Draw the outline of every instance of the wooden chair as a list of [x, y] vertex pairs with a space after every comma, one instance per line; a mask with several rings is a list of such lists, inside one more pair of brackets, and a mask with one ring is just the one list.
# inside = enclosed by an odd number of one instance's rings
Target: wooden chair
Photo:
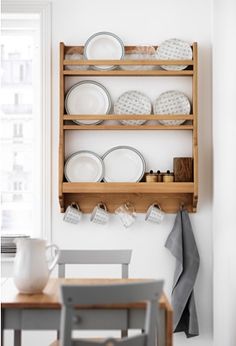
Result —
[[[152, 280], [145, 282], [141, 282], [121, 284], [92, 286], [82, 285], [77, 286], [73, 285], [61, 285], [61, 295], [62, 307], [60, 331], [61, 337], [60, 342], [60, 346], [113, 346], [117, 345], [128, 346], [155, 346], [157, 338], [157, 320], [158, 316], [157, 303], [163, 288], [163, 281]], [[93, 305], [126, 304], [147, 301], [146, 314], [142, 333], [137, 335], [118, 339], [109, 338], [102, 341], [98, 341], [85, 339], [72, 339], [72, 330], [80, 324], [81, 320], [79, 315], [80, 313], [76, 306]], [[100, 326], [101, 321], [94, 320], [91, 329], [95, 329], [98, 327], [97, 322]], [[105, 320], [104, 322], [104, 329], [106, 329]]]
[[81, 264], [116, 265], [121, 265], [122, 270], [121, 275], [122, 278], [128, 278], [128, 272], [130, 260], [131, 260], [132, 250], [128, 249], [124, 249], [120, 250], [60, 250], [60, 256], [58, 262], [58, 275], [61, 279], [65, 277], [66, 264]]

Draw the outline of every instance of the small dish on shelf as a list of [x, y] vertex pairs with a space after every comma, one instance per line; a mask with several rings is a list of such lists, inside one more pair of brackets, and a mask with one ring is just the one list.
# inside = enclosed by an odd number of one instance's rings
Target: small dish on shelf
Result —
[[[163, 114], [190, 114], [191, 109], [191, 105], [189, 100], [187, 96], [182, 92], [175, 90], [171, 90], [169, 91], [163, 92], [154, 102], [153, 106], [154, 114], [162, 115]], [[171, 126], [175, 126], [180, 125], [186, 121], [184, 120], [158, 120], [162, 125]]]
[[[152, 106], [150, 99], [143, 93], [135, 90], [131, 90], [124, 93], [118, 98], [114, 105], [114, 113], [117, 114], [127, 114], [125, 115], [140, 114], [140, 115], [144, 114], [148, 115], [151, 114]], [[144, 124], [147, 120], [120, 120], [120, 122], [124, 125], [140, 125]]]
[[[109, 93], [105, 87], [101, 84], [95, 81], [87, 80], [78, 83], [71, 87], [67, 93], [65, 101], [65, 107], [67, 114], [74, 115], [80, 115], [87, 114], [91, 115], [102, 114], [109, 114], [112, 104], [111, 97]], [[75, 123], [80, 124], [88, 125], [93, 124], [97, 124], [102, 122], [102, 120], [73, 120]]]
[[[150, 46], [137, 46], [135, 47], [130, 47], [125, 51], [124, 60], [155, 60], [156, 58], [156, 52], [154, 47]], [[120, 65], [121, 70], [132, 70], [136, 71], [143, 70], [152, 70], [157, 66], [149, 65]]]
[[[170, 39], [166, 40], [160, 44], [156, 51], [156, 58], [159, 60], [192, 60], [192, 49], [189, 43], [185, 41], [179, 39], [173, 38], [174, 39]], [[176, 71], [185, 69], [188, 65], [161, 65], [162, 68], [166, 70]]]
[[[84, 60], [84, 58], [82, 54], [76, 53], [68, 54], [68, 52], [65, 56], [65, 60]], [[70, 70], [86, 70], [90, 67], [87, 65], [65, 65], [65, 69]]]
[[118, 146], [112, 148], [105, 153], [102, 158], [104, 163], [104, 182], [139, 182], [142, 178], [145, 172], [145, 168], [146, 166], [144, 158], [140, 152], [133, 147], [125, 146]]
[[[94, 60], [121, 60], [124, 56], [124, 45], [122, 41], [118, 36], [113, 33], [104, 31], [105, 32], [99, 32], [92, 35], [86, 42], [84, 48], [84, 55], [85, 59]], [[114, 65], [94, 65], [93, 68], [97, 70], [111, 70], [117, 67]]]
[[99, 182], [103, 179], [104, 173], [104, 164], [100, 156], [95, 153], [91, 151], [79, 151], [72, 154], [66, 161], [64, 169], [64, 173], [67, 181], [70, 182]]

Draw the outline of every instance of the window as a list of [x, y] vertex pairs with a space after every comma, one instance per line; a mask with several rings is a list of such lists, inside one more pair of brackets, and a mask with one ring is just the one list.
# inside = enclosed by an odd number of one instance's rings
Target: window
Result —
[[50, 184], [50, 98], [50, 8], [48, 4], [17, 3], [8, 1], [2, 3], [1, 54], [1, 103], [0, 107], [1, 113], [1, 132], [0, 136], [1, 146], [1, 233], [8, 234], [22, 233], [35, 237], [50, 238], [50, 211], [51, 207]]

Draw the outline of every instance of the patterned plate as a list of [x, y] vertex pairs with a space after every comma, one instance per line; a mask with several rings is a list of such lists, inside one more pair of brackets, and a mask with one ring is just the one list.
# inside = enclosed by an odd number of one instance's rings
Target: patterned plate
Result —
[[[182, 40], [176, 39], [170, 39], [165, 41], [157, 48], [156, 53], [156, 58], [160, 60], [192, 60], [192, 50], [190, 44]], [[181, 70], [185, 69], [188, 65], [161, 65], [162, 68], [166, 70]]]
[[[179, 91], [171, 90], [173, 91], [168, 91], [161, 94], [154, 102], [153, 108], [154, 110], [154, 114], [190, 114], [191, 109], [191, 105], [189, 100], [187, 96], [183, 93]], [[179, 125], [185, 122], [185, 120], [159, 120], [160, 123], [164, 125]]]
[[[133, 91], [128, 91], [124, 93], [119, 97], [114, 105], [114, 113], [117, 114], [125, 114], [129, 115], [136, 114], [151, 114], [152, 106], [150, 99], [144, 94], [138, 91], [132, 90]], [[144, 124], [147, 120], [120, 120], [121, 123], [125, 125], [140, 125]]]

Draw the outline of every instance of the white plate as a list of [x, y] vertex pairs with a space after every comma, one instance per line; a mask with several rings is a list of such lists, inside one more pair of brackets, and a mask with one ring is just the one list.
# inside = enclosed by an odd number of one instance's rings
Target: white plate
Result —
[[[153, 109], [155, 114], [190, 114], [191, 109], [191, 105], [189, 100], [187, 96], [183, 93], [179, 91], [173, 90], [169, 91], [167, 91], [161, 94], [154, 102]], [[185, 122], [185, 120], [159, 120], [160, 123], [164, 125], [173, 125], [171, 126], [179, 125]]]
[[[124, 93], [119, 97], [114, 105], [114, 113], [117, 114], [126, 114], [130, 115], [135, 114], [151, 114], [152, 106], [150, 99], [144, 94], [140, 92], [135, 90], [131, 90]], [[147, 120], [120, 120], [121, 123], [125, 125], [140, 125], [144, 124]]]
[[104, 165], [102, 160], [96, 153], [89, 151], [78, 151], [70, 156], [66, 161], [64, 170], [65, 176], [68, 182], [98, 182], [103, 179], [104, 171]]
[[[109, 114], [111, 107], [111, 99], [110, 95], [105, 87], [101, 84], [97, 82], [93, 81], [81, 81], [70, 88], [66, 96], [65, 102], [65, 106], [67, 114], [73, 115], [91, 114], [89, 115], [104, 114]], [[87, 124], [85, 125], [93, 124], [97, 124], [101, 122], [101, 120], [74, 120], [75, 123], [80, 124]]]
[[[158, 47], [156, 51], [158, 60], [192, 60], [192, 50], [190, 44], [182, 40], [178, 39], [169, 39], [163, 42], [162, 42], [160, 46]], [[162, 68], [166, 70], [181, 70], [185, 69], [188, 65], [161, 65]]]
[[137, 182], [141, 180], [145, 172], [145, 161], [143, 157], [140, 152], [133, 148], [128, 146], [120, 146], [112, 148], [103, 155], [103, 159], [105, 171], [104, 176], [104, 181], [109, 182]]
[[[91, 36], [86, 42], [84, 48], [84, 55], [85, 59], [94, 60], [118, 60], [123, 58], [124, 54], [124, 47], [123, 43], [120, 38], [116, 35], [112, 33], [108, 32], [98, 32]], [[110, 70], [115, 68], [115, 65], [99, 65], [97, 66], [92, 67], [99, 70]]]

